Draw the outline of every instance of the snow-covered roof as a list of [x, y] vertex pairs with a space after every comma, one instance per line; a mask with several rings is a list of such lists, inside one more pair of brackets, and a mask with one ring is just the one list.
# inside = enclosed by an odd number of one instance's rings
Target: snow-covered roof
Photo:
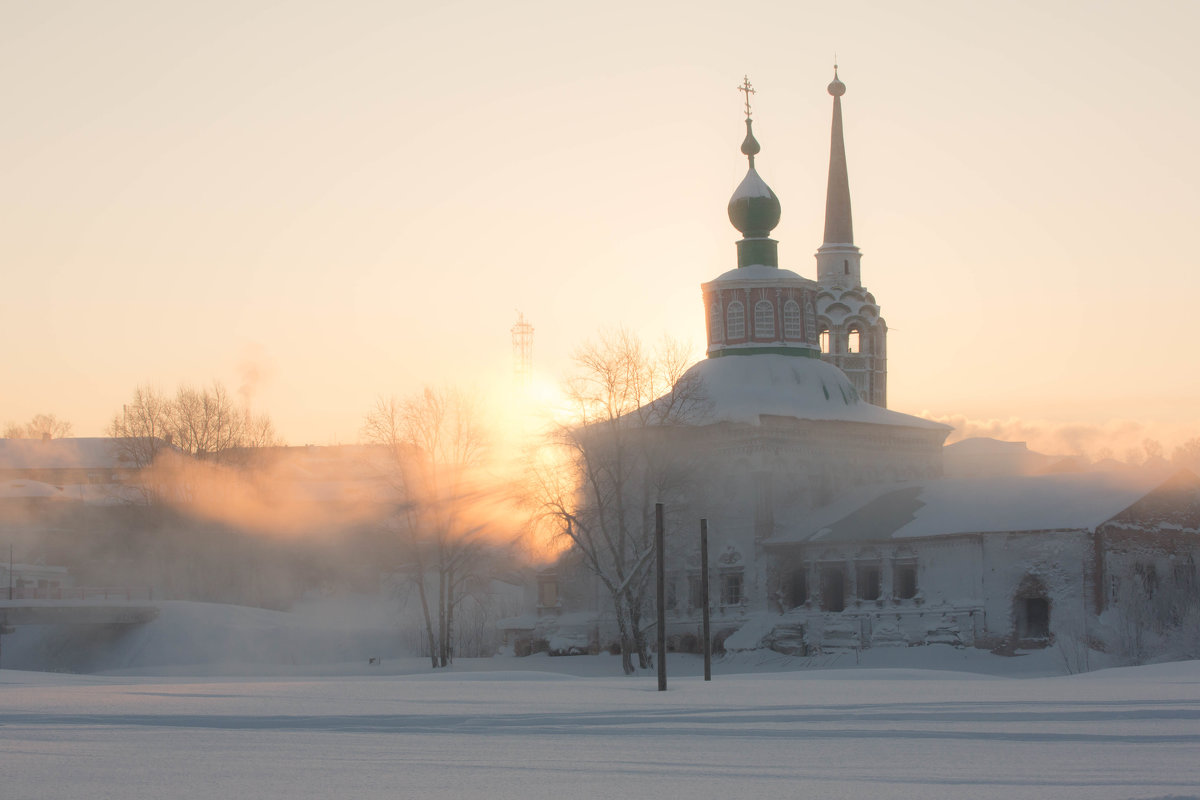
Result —
[[949, 477], [968, 477], [1045, 474], [1051, 472], [1076, 472], [1082, 469], [1052, 469], [1056, 462], [1060, 462], [1064, 457], [1047, 455], [1029, 450], [1025, 442], [1012, 442], [983, 437], [966, 438], [943, 448], [944, 476]]
[[1008, 454], [1017, 452], [1022, 453], [1029, 452], [1026, 442], [1005, 441], [989, 437], [970, 437], [945, 446], [947, 452], [952, 451], [976, 454], [988, 454], [999, 453]]
[[816, 285], [814, 281], [790, 270], [779, 267], [756, 264], [732, 269], [720, 275], [704, 286], [714, 283], [733, 281], [759, 281], [775, 283], [796, 281]]
[[64, 495], [61, 489], [52, 485], [37, 481], [22, 479], [0, 481], [0, 499], [18, 499], [41, 498], [63, 499]]
[[840, 369], [816, 358], [767, 354], [731, 355], [703, 360], [690, 368], [683, 378], [699, 377], [708, 408], [700, 419], [700, 423], [735, 422], [758, 425], [762, 416], [778, 416], [809, 420], [842, 421], [948, 431], [950, 426], [878, 407], [861, 400], [850, 381]]
[[1162, 480], [1155, 474], [1127, 475], [1094, 472], [1074, 474], [945, 479], [897, 483], [868, 487], [795, 521], [783, 521], [784, 531], [770, 540], [769, 544], [833, 541], [899, 539], [969, 533], [1046, 530], [1093, 530], [1153, 490]]
[[[19, 574], [29, 575], [38, 573], [46, 575], [65, 575], [69, 572], [68, 567], [40, 564], [15, 563], [11, 565], [11, 569], [14, 575]], [[7, 574], [10, 568], [10, 565], [6, 562], [0, 562], [0, 570]]]
[[71, 438], [46, 440], [36, 439], [0, 439], [0, 469], [113, 468], [127, 466], [120, 458], [117, 440], [105, 437]]

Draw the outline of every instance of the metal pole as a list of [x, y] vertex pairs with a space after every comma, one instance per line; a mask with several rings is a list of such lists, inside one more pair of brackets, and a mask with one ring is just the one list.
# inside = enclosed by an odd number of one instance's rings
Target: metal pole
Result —
[[656, 503], [655, 509], [656, 585], [657, 624], [658, 674], [658, 691], [667, 691], [666, 652], [665, 613], [664, 527], [662, 503]]
[[707, 518], [700, 520], [701, 532], [701, 584], [702, 606], [702, 643], [704, 662], [704, 681], [711, 681], [711, 640], [709, 598], [708, 555], [708, 543]]

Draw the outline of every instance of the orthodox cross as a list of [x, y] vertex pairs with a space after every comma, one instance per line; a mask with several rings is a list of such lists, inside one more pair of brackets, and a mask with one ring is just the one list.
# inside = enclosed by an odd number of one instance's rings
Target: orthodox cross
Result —
[[747, 76], [744, 76], [744, 83], [738, 87], [738, 91], [745, 93], [745, 112], [747, 119], [751, 119], [751, 114], [750, 95], [756, 93], [756, 90], [752, 88]]

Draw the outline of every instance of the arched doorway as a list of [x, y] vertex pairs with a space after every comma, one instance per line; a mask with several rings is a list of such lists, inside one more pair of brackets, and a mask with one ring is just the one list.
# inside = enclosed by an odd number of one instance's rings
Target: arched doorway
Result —
[[1014, 637], [1019, 641], [1030, 643], [1048, 642], [1050, 635], [1051, 603], [1045, 586], [1041, 579], [1035, 576], [1026, 575], [1014, 594], [1013, 607]]

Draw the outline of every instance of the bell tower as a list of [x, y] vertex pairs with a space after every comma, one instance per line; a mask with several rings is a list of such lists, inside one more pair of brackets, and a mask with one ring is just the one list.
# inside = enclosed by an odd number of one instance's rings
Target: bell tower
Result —
[[841, 97], [846, 93], [846, 85], [839, 79], [836, 64], [834, 78], [827, 88], [833, 99], [833, 115], [823, 243], [816, 254], [819, 287], [816, 306], [819, 341], [822, 359], [842, 369], [850, 379], [862, 399], [877, 406], [886, 407], [886, 326], [874, 297], [861, 283], [861, 251], [854, 243], [847, 163], [843, 132]]

